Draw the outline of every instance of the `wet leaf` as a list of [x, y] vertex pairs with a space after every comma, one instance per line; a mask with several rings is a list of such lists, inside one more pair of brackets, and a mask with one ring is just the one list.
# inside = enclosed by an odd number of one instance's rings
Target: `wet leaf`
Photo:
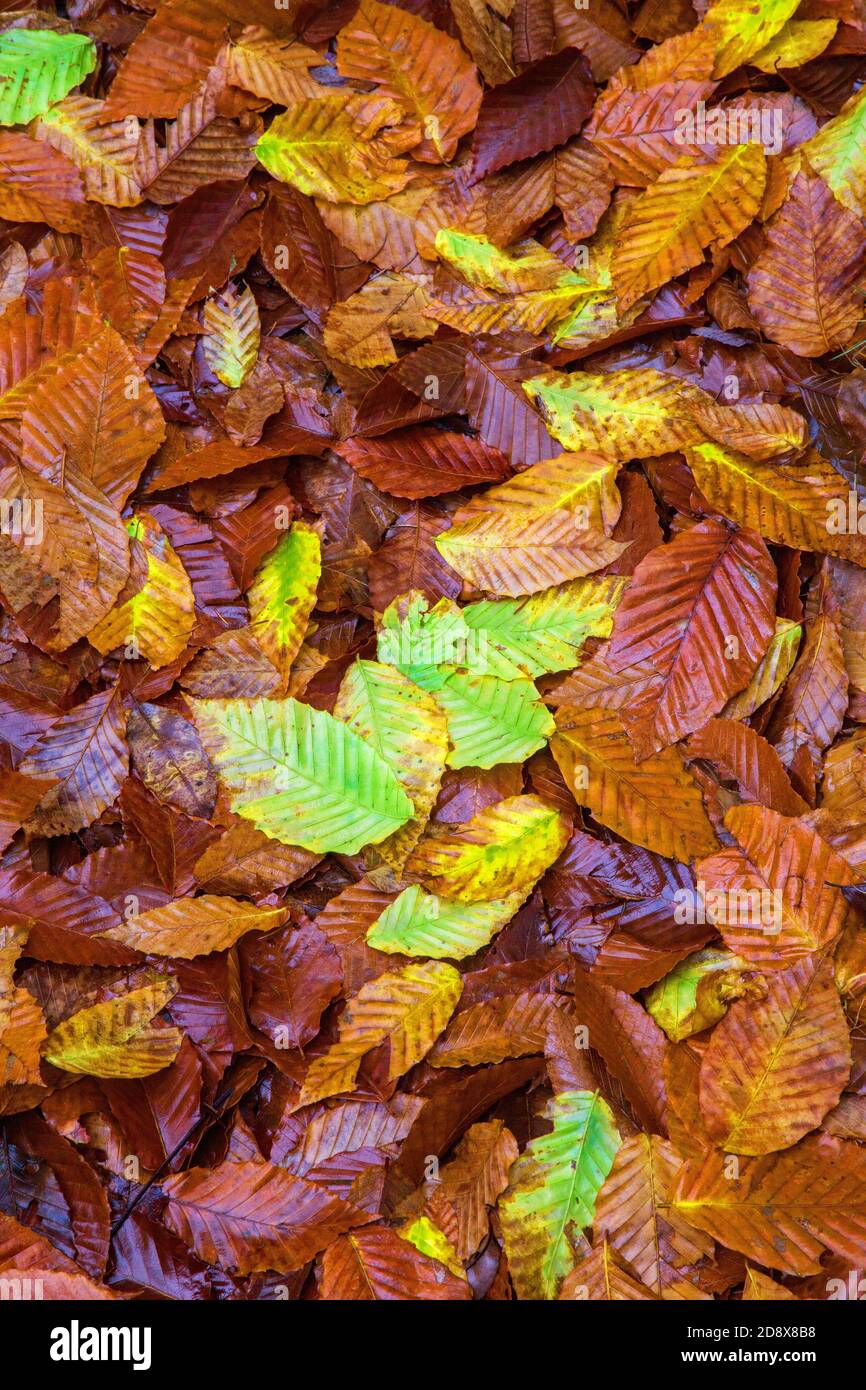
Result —
[[[82, 0], [3, 12], [0, 55], [0, 1295], [36, 1275], [45, 1298], [183, 1301], [655, 1301], [741, 1303], [855, 1298], [866, 1254], [863, 1002], [866, 985], [866, 509], [864, 40], [861, 0], [338, 0]], [[647, 1347], [615, 1340], [617, 1367]]]

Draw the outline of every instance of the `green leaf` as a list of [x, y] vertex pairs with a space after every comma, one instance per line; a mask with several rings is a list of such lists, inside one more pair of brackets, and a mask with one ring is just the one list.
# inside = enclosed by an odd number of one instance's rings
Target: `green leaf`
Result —
[[614, 611], [625, 586], [624, 579], [588, 577], [546, 590], [523, 599], [487, 600], [468, 605], [461, 614], [469, 629], [486, 640], [472, 644], [472, 651], [483, 654], [488, 671], [503, 678], [530, 677], [575, 667], [585, 639], [610, 636]]
[[393, 842], [379, 846], [379, 855], [390, 867], [400, 870], [409, 851], [418, 840], [438, 795], [449, 747], [447, 721], [434, 696], [423, 690], [393, 666], [366, 660], [356, 660], [344, 677], [334, 711], [335, 716], [373, 747], [391, 769], [414, 806], [414, 817], [397, 832]]
[[[379, 660], [393, 664], [418, 686], [433, 694], [446, 716], [452, 748], [446, 763], [453, 768], [468, 766], [490, 767], [503, 762], [522, 761], [543, 746], [555, 727], [533, 684], [487, 642], [483, 631], [470, 628], [464, 614], [451, 600], [442, 599], [428, 613], [426, 597], [414, 590], [394, 601], [383, 615], [378, 647]], [[489, 673], [491, 669], [508, 671], [508, 680]]]
[[454, 902], [427, 892], [418, 885], [410, 885], [381, 913], [368, 931], [366, 939], [368, 945], [382, 952], [439, 959], [444, 958], [459, 960], [474, 954], [488, 944], [499, 930], [509, 922], [528, 895], [530, 888], [520, 889], [499, 900], [471, 904]]
[[448, 757], [448, 766], [459, 769], [468, 766], [489, 768], [502, 763], [521, 762], [543, 747], [555, 728], [553, 718], [540, 699], [535, 684], [524, 678], [507, 681], [450, 667], [440, 667], [427, 689], [431, 689], [446, 715], [452, 748]]
[[559, 1094], [550, 1102], [546, 1114], [553, 1122], [553, 1131], [532, 1140], [511, 1169], [509, 1186], [499, 1208], [510, 1274], [519, 1300], [555, 1299], [563, 1279], [577, 1263], [571, 1236], [592, 1223], [597, 1196], [609, 1172], [621, 1141], [610, 1110], [598, 1092], [572, 1091]]
[[11, 29], [0, 35], [0, 125], [8, 126], [28, 123], [64, 97], [92, 71], [96, 64], [96, 47], [87, 35], [37, 30]]
[[422, 593], [413, 590], [393, 601], [383, 614], [377, 649], [380, 661], [394, 666], [415, 683], [431, 689], [437, 669], [444, 664], [459, 665], [486, 675], [486, 667], [475, 650], [477, 643], [466, 622], [463, 611], [450, 599], [442, 598], [428, 612], [428, 601]]
[[230, 809], [276, 840], [320, 853], [331, 851], [351, 854], [394, 833], [412, 816], [413, 805], [385, 761], [369, 744], [329, 714], [289, 698], [284, 700], [254, 699], [190, 699], [199, 732], [221, 780], [231, 794]]

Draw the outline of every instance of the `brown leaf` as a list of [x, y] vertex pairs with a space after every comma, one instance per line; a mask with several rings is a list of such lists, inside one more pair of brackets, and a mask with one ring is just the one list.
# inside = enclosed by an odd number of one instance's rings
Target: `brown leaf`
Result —
[[141, 703], [130, 711], [127, 726], [127, 736], [133, 769], [159, 800], [189, 815], [207, 818], [212, 814], [216, 797], [216, 776], [193, 724], [172, 711], [153, 704]]
[[301, 1266], [344, 1231], [370, 1222], [370, 1215], [329, 1194], [325, 1189], [273, 1166], [270, 1163], [226, 1162], [213, 1169], [193, 1168], [165, 1180], [163, 1187], [169, 1198], [165, 1222], [206, 1262], [219, 1264], [221, 1268], [243, 1274], [275, 1268], [288, 1272]]

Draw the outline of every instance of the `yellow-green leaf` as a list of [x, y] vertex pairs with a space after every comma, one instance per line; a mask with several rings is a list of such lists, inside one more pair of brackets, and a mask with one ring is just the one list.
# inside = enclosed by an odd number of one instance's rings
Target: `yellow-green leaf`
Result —
[[752, 979], [758, 978], [746, 962], [727, 950], [707, 948], [689, 956], [647, 991], [644, 1002], [648, 1011], [673, 1043], [711, 1027], [723, 1017], [729, 1004], [749, 991]]
[[625, 587], [625, 580], [614, 577], [585, 577], [557, 587], [547, 589], [523, 599], [484, 600], [467, 606], [462, 615], [467, 626], [476, 637], [475, 650], [484, 658], [486, 671], [506, 679], [523, 675], [533, 678], [542, 674], [575, 667], [584, 643], [588, 637], [606, 637], [610, 635], [615, 609]]
[[303, 642], [309, 618], [315, 603], [321, 571], [321, 547], [318, 533], [303, 522], [297, 521], [261, 563], [247, 592], [252, 634], [280, 675], [283, 690], [287, 689], [291, 668]]
[[18, 28], [12, 28], [0, 35], [0, 126], [23, 125], [45, 112], [82, 81], [96, 67], [97, 55], [93, 40], [85, 34]]
[[412, 816], [414, 807], [387, 763], [374, 748], [332, 715], [289, 698], [282, 700], [258, 699], [190, 699], [196, 723], [219, 777], [230, 794], [230, 808], [272, 838], [317, 852], [355, 853], [365, 845], [386, 839]]
[[419, 837], [437, 798], [449, 748], [447, 721], [435, 698], [394, 667], [378, 662], [358, 659], [350, 668], [343, 680], [333, 714], [375, 749], [389, 766], [412, 803], [415, 815], [391, 838], [380, 844], [368, 858], [368, 866], [377, 859], [396, 870], [401, 869], [407, 855]]
[[829, 120], [808, 140], [803, 144], [800, 151], [814, 171], [819, 174], [829, 186], [839, 202], [863, 219], [866, 215], [866, 88], [861, 87], [846, 101], [838, 115]]
[[541, 701], [534, 683], [522, 678], [506, 681], [494, 676], [479, 675], [444, 665], [437, 673], [434, 684], [428, 684], [446, 715], [452, 747], [447, 761], [450, 767], [491, 767], [503, 762], [521, 762], [542, 747], [554, 729], [553, 719]]
[[589, 291], [593, 283], [567, 267], [558, 257], [534, 240], [527, 239], [504, 251], [487, 237], [449, 228], [440, 228], [436, 234], [435, 247], [437, 255], [470, 285], [503, 293], [517, 294], [567, 285]]
[[530, 889], [520, 889], [499, 900], [474, 903], [454, 902], [427, 892], [420, 885], [412, 884], [388, 905], [368, 930], [366, 940], [368, 945], [384, 953], [459, 960], [475, 954], [490, 942], [498, 931], [510, 921], [528, 895]]
[[421, 1253], [433, 1259], [437, 1260], [459, 1278], [466, 1279], [465, 1271], [455, 1248], [442, 1231], [424, 1214], [416, 1218], [406, 1221], [396, 1230], [399, 1236], [410, 1243]]

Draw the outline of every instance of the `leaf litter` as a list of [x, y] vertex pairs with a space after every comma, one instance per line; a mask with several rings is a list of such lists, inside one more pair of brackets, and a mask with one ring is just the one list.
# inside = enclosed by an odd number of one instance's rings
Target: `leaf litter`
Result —
[[98, 5], [7, 11], [0, 32], [0, 1150], [0, 1272], [6, 1280], [37, 1270], [49, 1297], [206, 1299], [599, 1300], [826, 1299], [866, 1263], [866, 893], [866, 515], [858, 475], [865, 448], [866, 13], [859, 1], [570, 6], [561, 0], [350, 1], [174, 0], [156, 9]]

